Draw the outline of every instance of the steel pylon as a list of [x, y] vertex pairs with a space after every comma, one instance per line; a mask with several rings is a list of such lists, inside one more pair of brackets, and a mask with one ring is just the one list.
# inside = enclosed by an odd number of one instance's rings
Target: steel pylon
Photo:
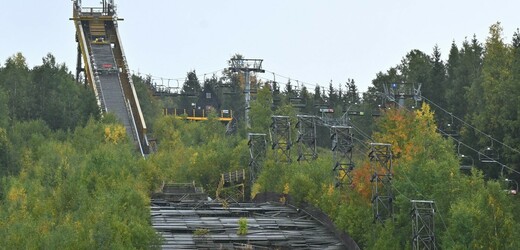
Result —
[[298, 157], [297, 159], [299, 162], [304, 161], [310, 161], [314, 160], [318, 157], [317, 150], [317, 142], [316, 133], [317, 117], [308, 115], [297, 115], [298, 123], [297, 121], [296, 127], [298, 130], [298, 137], [296, 141], [298, 146]]
[[250, 157], [249, 167], [250, 169], [250, 181], [252, 186], [258, 175], [261, 170], [261, 167], [266, 155], [266, 146], [267, 148], [266, 134], [258, 133], [248, 133], [248, 142]]
[[272, 143], [271, 149], [275, 150], [275, 158], [276, 162], [283, 162], [290, 163], [291, 161], [290, 151], [292, 146], [291, 135], [291, 129], [290, 120], [289, 116], [272, 116], [272, 122], [270, 130], [270, 134]]
[[425, 249], [436, 249], [434, 229], [435, 229], [434, 220], [435, 209], [434, 206], [434, 201], [418, 200], [411, 200], [412, 206], [412, 244], [414, 250]]
[[344, 184], [351, 185], [353, 180], [352, 179], [351, 173], [354, 167], [353, 158], [353, 136], [350, 131], [352, 127], [346, 126], [331, 126], [330, 129], [331, 133], [332, 145], [333, 159], [334, 163], [333, 170], [335, 174], [336, 178], [336, 188]]
[[372, 204], [374, 217], [374, 221], [384, 224], [385, 220], [393, 217], [393, 202], [394, 198], [391, 184], [392, 176], [392, 159], [391, 144], [379, 143], [370, 143], [370, 150], [369, 157], [373, 174], [371, 179], [372, 187]]

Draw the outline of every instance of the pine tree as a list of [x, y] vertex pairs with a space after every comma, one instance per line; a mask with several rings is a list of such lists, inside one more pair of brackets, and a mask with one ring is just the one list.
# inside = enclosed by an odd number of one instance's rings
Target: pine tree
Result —
[[197, 77], [195, 70], [194, 70], [187, 73], [187, 77], [185, 81], [181, 90], [181, 107], [186, 109], [190, 109], [192, 108], [192, 104], [197, 102], [197, 96], [201, 93], [202, 89], [201, 85]]

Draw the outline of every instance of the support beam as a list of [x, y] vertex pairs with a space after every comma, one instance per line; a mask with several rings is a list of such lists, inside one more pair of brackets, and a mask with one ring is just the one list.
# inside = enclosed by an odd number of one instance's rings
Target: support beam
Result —
[[250, 157], [249, 167], [250, 169], [250, 178], [251, 188], [254, 183], [261, 170], [262, 164], [266, 156], [267, 141], [266, 140], [266, 134], [260, 133], [248, 133], [248, 142]]
[[290, 152], [292, 146], [291, 135], [291, 127], [290, 120], [289, 116], [272, 116], [272, 122], [270, 130], [270, 134], [272, 143], [272, 149], [275, 150], [275, 158], [276, 162], [283, 162], [288, 163], [292, 162]]
[[379, 143], [370, 143], [370, 150], [369, 157], [373, 174], [371, 179], [372, 187], [372, 203], [374, 218], [374, 222], [379, 222], [383, 224], [388, 219], [393, 219], [393, 203], [394, 197], [391, 182], [393, 176], [392, 169], [392, 159], [391, 144]]
[[351, 173], [354, 167], [353, 158], [353, 136], [350, 131], [351, 127], [347, 126], [331, 126], [330, 128], [332, 143], [333, 160], [334, 162], [333, 170], [335, 174], [336, 178], [336, 182], [335, 186], [339, 187], [343, 184], [352, 185], [352, 178]]
[[318, 157], [317, 150], [316, 125], [317, 116], [301, 115], [297, 115], [298, 123], [297, 121], [296, 127], [298, 130], [298, 137], [296, 141], [298, 146], [298, 156], [297, 161], [310, 161], [314, 160]]
[[414, 250], [425, 249], [432, 250], [430, 249], [436, 249], [434, 230], [435, 232], [434, 213], [435, 215], [434, 201], [418, 200], [411, 200], [412, 206], [412, 246]]

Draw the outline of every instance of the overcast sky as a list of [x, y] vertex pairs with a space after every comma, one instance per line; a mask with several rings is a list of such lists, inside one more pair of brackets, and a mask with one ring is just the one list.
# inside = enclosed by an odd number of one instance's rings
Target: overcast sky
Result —
[[[256, 1], [220, 0], [184, 0], [116, 1], [119, 17], [126, 19], [118, 24], [130, 68], [136, 72], [166, 78], [184, 78], [187, 72], [195, 69], [200, 75], [225, 68], [228, 59], [237, 52], [248, 58], [264, 58], [263, 69], [307, 83], [311, 89], [317, 84], [327, 87], [331, 79], [334, 84], [344, 84], [347, 78], [354, 78], [361, 92], [365, 90], [378, 73], [398, 64], [404, 55], [412, 49], [418, 49], [430, 54], [437, 43], [446, 58], [453, 40], [459, 46], [466, 37], [470, 38], [475, 34], [481, 42], [485, 42], [490, 24], [500, 21], [504, 30], [504, 36], [509, 43], [514, 32], [520, 25], [520, 1], [446, 0], [425, 1], [411, 0], [378, 1], [372, 0], [266, 0]], [[74, 71], [76, 60], [76, 49], [74, 24], [69, 19], [72, 15], [72, 2], [68, 0], [11, 0], [2, 0], [0, 11], [0, 59], [3, 64], [7, 58], [17, 52], [23, 52], [30, 67], [41, 63], [41, 58], [50, 52], [55, 55], [59, 62], [65, 62], [70, 70]], [[84, 1], [83, 6], [99, 5], [99, 0]], [[272, 79], [272, 73], [264, 73], [262, 77]], [[278, 76], [276, 80], [286, 82], [284, 78]]]

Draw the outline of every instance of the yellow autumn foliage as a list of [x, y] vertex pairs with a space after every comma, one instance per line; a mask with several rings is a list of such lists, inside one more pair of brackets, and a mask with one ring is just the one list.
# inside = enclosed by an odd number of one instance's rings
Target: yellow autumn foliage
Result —
[[8, 200], [12, 202], [21, 202], [25, 201], [27, 196], [26, 191], [23, 187], [13, 187], [9, 190], [8, 195]]
[[105, 127], [104, 136], [105, 134], [105, 142], [110, 143], [117, 144], [121, 142], [126, 136], [126, 130], [124, 126], [120, 125], [109, 125]]

